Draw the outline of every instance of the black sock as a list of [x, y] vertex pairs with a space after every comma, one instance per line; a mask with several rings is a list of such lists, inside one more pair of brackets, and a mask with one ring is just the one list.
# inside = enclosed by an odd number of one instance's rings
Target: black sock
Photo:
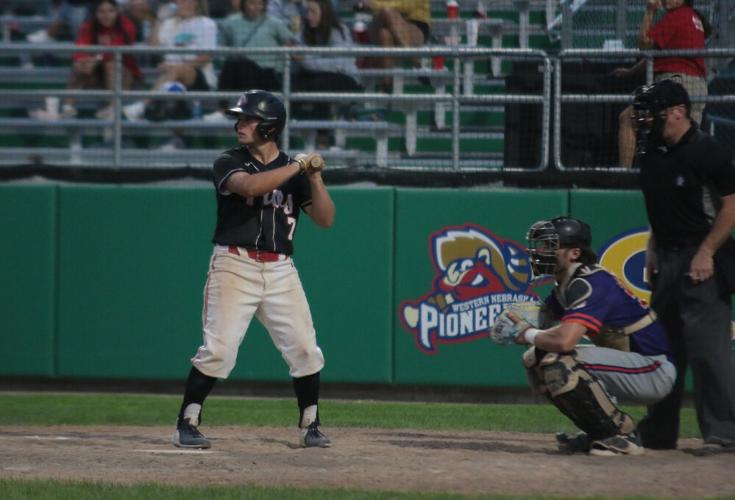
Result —
[[204, 401], [212, 389], [217, 379], [203, 374], [196, 368], [192, 366], [186, 384], [183, 402], [180, 409], [179, 418], [183, 418], [184, 410], [188, 405], [193, 403], [203, 405]]
[[[301, 425], [304, 411], [307, 407], [318, 404], [320, 383], [320, 372], [308, 376], [292, 379], [295, 392], [297, 399], [299, 410], [299, 425]], [[319, 422], [318, 413], [315, 421]]]

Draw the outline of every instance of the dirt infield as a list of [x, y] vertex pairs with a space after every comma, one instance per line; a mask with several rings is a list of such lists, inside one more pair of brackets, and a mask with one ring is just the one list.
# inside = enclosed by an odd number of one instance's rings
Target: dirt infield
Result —
[[0, 426], [0, 478], [44, 478], [105, 481], [120, 483], [153, 482], [178, 485], [242, 484], [338, 487], [369, 490], [436, 491], [467, 493], [551, 494], [564, 495], [645, 495], [698, 497], [714, 495], [735, 495], [735, 453], [698, 458], [685, 451], [700, 445], [698, 440], [682, 440], [678, 451], [648, 451], [642, 456], [609, 458], [558, 454], [551, 435], [489, 432], [458, 432], [332, 428], [325, 429], [334, 444], [330, 449], [302, 449], [297, 447], [296, 430], [283, 428], [213, 427], [204, 429], [214, 445], [211, 450], [180, 450], [170, 445], [171, 427], [86, 427], [74, 426], [40, 427]]

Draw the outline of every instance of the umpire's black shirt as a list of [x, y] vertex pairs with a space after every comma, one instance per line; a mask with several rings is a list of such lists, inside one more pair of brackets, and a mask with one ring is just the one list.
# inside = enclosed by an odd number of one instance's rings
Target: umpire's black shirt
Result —
[[721, 197], [735, 193], [735, 167], [732, 163], [732, 153], [693, 124], [676, 145], [668, 146], [650, 144], [646, 153], [639, 157], [640, 170], [639, 183], [644, 195], [649, 222], [657, 245], [664, 247], [698, 245], [710, 231], [714, 219], [722, 204]]

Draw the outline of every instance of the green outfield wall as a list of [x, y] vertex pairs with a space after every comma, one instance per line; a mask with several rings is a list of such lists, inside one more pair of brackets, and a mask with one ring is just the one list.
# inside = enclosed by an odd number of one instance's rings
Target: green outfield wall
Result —
[[[483, 333], [505, 302], [547, 294], [551, 284], [531, 281], [524, 248], [526, 228], [537, 219], [569, 213], [589, 221], [594, 229], [594, 248], [604, 250], [605, 259], [639, 295], [647, 294], [639, 266], [646, 222], [641, 195], [634, 191], [429, 189], [331, 187], [337, 211], [334, 227], [324, 231], [303, 216], [297, 230], [295, 257], [309, 300], [326, 363], [322, 376], [325, 382], [525, 387], [526, 379], [519, 360], [522, 348], [491, 345]], [[17, 377], [144, 379], [184, 379], [201, 338], [201, 304], [215, 218], [215, 195], [209, 186], [185, 187], [11, 184], [0, 185], [0, 269], [5, 282], [0, 292], [0, 339], [6, 351], [0, 375]], [[232, 379], [287, 382], [287, 368], [263, 328], [255, 321], [247, 333]]]

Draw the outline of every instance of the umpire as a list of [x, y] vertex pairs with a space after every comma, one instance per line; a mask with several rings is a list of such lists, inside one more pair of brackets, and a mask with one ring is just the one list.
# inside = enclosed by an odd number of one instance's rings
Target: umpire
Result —
[[699, 427], [704, 443], [701, 449], [693, 450], [697, 454], [709, 454], [735, 450], [735, 384], [731, 348], [731, 309], [730, 294], [733, 290], [735, 254], [731, 233], [735, 224], [735, 168], [730, 151], [698, 128], [690, 119], [690, 99], [682, 85], [672, 80], [662, 80], [637, 90], [634, 99], [634, 114], [640, 170], [639, 183], [644, 195], [651, 233], [646, 255], [646, 269], [652, 285], [652, 307], [661, 319], [671, 340], [677, 371], [677, 381], [671, 394], [651, 408], [647, 416], [639, 425], [643, 446], [656, 449], [676, 449], [679, 430], [679, 416], [687, 367], [692, 367], [694, 400]]

